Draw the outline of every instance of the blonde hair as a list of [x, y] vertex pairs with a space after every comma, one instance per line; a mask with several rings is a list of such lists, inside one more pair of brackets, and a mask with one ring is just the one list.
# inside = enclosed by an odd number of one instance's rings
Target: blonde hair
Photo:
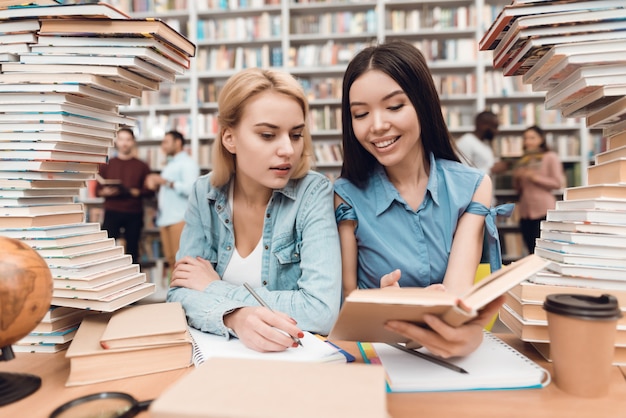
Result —
[[[305, 120], [308, 121], [308, 103], [304, 91], [296, 79], [290, 74], [285, 72], [255, 68], [248, 68], [230, 77], [220, 92], [218, 99], [218, 134], [212, 147], [212, 169], [211, 182], [214, 187], [220, 187], [226, 184], [235, 172], [235, 155], [229, 152], [221, 142], [226, 129], [235, 127], [240, 123], [243, 112], [248, 100], [258, 94], [270, 90], [287, 96], [296, 100], [302, 109]], [[312, 148], [312, 141], [308, 127], [303, 130], [304, 147], [300, 161], [291, 178], [301, 178], [307, 173], [311, 166]]]

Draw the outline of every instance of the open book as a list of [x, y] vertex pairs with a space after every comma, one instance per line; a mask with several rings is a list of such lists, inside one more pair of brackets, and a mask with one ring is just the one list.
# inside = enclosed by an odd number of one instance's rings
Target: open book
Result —
[[[460, 298], [450, 293], [422, 288], [404, 288], [358, 289], [349, 294], [345, 300], [337, 320], [329, 335], [330, 340], [364, 341], [371, 342], [408, 342], [405, 338], [384, 328], [384, 324], [390, 320], [401, 320], [416, 323], [423, 323], [423, 315], [430, 314], [440, 316], [444, 321], [453, 326], [459, 326], [477, 316], [479, 310], [516, 285], [532, 276], [550, 263], [536, 255], [532, 254], [520, 260], [504, 267], [488, 276], [473, 286], [466, 295]], [[464, 309], [463, 305], [470, 310]]]
[[[361, 343], [359, 347], [367, 362], [382, 364], [387, 374], [388, 392], [420, 392], [439, 391], [519, 389], [544, 387], [550, 383], [551, 377], [549, 372], [489, 332], [485, 331], [482, 344], [470, 355], [445, 360], [464, 369], [468, 373], [459, 373], [421, 359], [383, 343]], [[420, 348], [420, 352], [429, 353], [425, 348]]]

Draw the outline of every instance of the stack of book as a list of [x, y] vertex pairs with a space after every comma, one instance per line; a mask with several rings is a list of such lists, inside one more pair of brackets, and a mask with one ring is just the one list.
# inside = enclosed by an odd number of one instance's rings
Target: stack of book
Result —
[[[500, 312], [500, 319], [521, 339], [532, 343], [545, 358], [550, 359], [546, 312], [541, 308], [547, 294], [568, 293], [596, 295], [608, 293], [616, 296], [622, 309], [626, 313], [626, 205], [626, 66], [626, 3], [618, 0], [561, 0], [529, 1], [517, 0], [503, 9], [480, 42], [481, 49], [494, 51], [494, 66], [504, 69], [504, 75], [520, 75], [524, 83], [532, 85], [533, 90], [546, 92], [546, 108], [560, 110], [564, 116], [584, 118], [588, 127], [601, 128], [607, 143], [607, 151], [597, 154], [593, 165], [588, 168], [587, 185], [565, 189], [563, 199], [557, 202], [555, 209], [549, 211], [536, 244], [535, 254], [551, 262], [546, 268], [507, 293], [506, 302]], [[626, 364], [626, 315], [618, 323], [614, 364]]]
[[[104, 3], [59, 5], [50, 0], [41, 0], [0, 7], [0, 52], [3, 44], [15, 45], [17, 34], [24, 35], [19, 47], [12, 48], [9, 56], [0, 55], [0, 235], [20, 239], [38, 251], [50, 267], [54, 281], [52, 306], [111, 312], [152, 294], [155, 287], [124, 252], [124, 248], [108, 237], [99, 224], [85, 222], [85, 207], [76, 201], [87, 181], [95, 178], [99, 165], [106, 163], [118, 128], [134, 126], [134, 120], [119, 113], [119, 106], [129, 104], [132, 98], [141, 97], [142, 91], [158, 89], [161, 82], [173, 80], [187, 69], [196, 46], [159, 19], [132, 19], [124, 13]], [[42, 351], [53, 351], [67, 344], [76, 331], [75, 324], [68, 323], [69, 330], [43, 326], [21, 342], [29, 344], [34, 352], [38, 341]], [[60, 346], [51, 348], [44, 345], [54, 342]]]
[[66, 356], [70, 361], [70, 371], [66, 385], [71, 386], [114, 380], [192, 366], [192, 339], [189, 333], [184, 311], [179, 302], [172, 303], [159, 303], [126, 307], [113, 313], [92, 314], [85, 316], [69, 346]]

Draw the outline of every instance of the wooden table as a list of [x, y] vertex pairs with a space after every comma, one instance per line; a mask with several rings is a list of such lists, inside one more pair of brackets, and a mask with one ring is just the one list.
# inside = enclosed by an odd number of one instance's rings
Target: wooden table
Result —
[[[614, 367], [610, 394], [602, 398], [590, 399], [574, 397], [559, 390], [553, 383], [542, 389], [498, 391], [452, 392], [395, 394], [388, 394], [388, 407], [391, 418], [411, 418], [420, 417], [457, 418], [516, 417], [533, 418], [578, 417], [611, 418], [626, 417], [626, 368]], [[44, 418], [59, 405], [77, 397], [102, 391], [116, 391], [127, 392], [139, 400], [153, 399], [174, 381], [189, 372], [191, 368], [96, 384], [68, 388], [64, 386], [69, 370], [69, 361], [64, 357], [65, 352], [51, 354], [36, 354], [16, 353], [16, 358], [12, 361], [0, 363], [0, 370], [35, 374], [42, 377], [42, 387], [32, 395], [17, 402], [0, 408], [0, 417], [13, 417]], [[549, 370], [551, 366], [541, 359], [531, 346], [518, 340], [510, 334], [498, 334], [498, 336]], [[359, 362], [361, 358], [355, 343], [340, 343], [343, 347], [355, 355]], [[139, 417], [147, 418], [149, 413], [141, 413]]]

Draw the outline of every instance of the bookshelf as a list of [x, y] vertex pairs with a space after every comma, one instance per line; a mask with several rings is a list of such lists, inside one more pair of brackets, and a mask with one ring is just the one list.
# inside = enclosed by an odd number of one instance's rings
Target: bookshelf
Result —
[[[412, 42], [425, 54], [440, 92], [443, 112], [451, 132], [456, 137], [473, 130], [473, 120], [476, 113], [489, 108], [500, 115], [500, 136], [494, 142], [495, 154], [512, 160], [521, 155], [521, 133], [528, 126], [538, 124], [548, 133], [551, 146], [560, 154], [569, 177], [568, 186], [586, 183], [585, 175], [592, 155], [601, 147], [600, 134], [589, 132], [581, 121], [562, 118], [558, 112], [543, 110], [544, 94], [530, 91], [521, 81], [521, 77], [505, 77], [491, 66], [491, 52], [478, 52], [478, 41], [504, 5], [511, 0], [151, 0], [110, 0], [112, 4], [136, 17], [160, 17], [189, 37], [198, 47], [197, 57], [193, 59], [191, 69], [173, 85], [164, 87], [158, 92], [149, 92], [121, 111], [136, 118], [141, 155], [158, 171], [158, 142], [168, 129], [179, 129], [190, 141], [190, 151], [203, 170], [210, 170], [209, 151], [217, 130], [216, 113], [216, 96], [228, 77], [240, 69], [251, 66], [277, 67], [289, 71], [300, 80], [310, 100], [312, 134], [315, 146], [316, 168], [332, 178], [338, 175], [341, 163], [340, 104], [342, 75], [347, 63], [357, 50], [372, 43], [402, 38]], [[505, 174], [496, 179], [496, 202], [501, 203], [515, 201], [516, 197]], [[510, 220], [500, 228], [504, 234], [517, 234], [515, 221]], [[511, 260], [524, 255], [517, 253], [505, 258]]]

